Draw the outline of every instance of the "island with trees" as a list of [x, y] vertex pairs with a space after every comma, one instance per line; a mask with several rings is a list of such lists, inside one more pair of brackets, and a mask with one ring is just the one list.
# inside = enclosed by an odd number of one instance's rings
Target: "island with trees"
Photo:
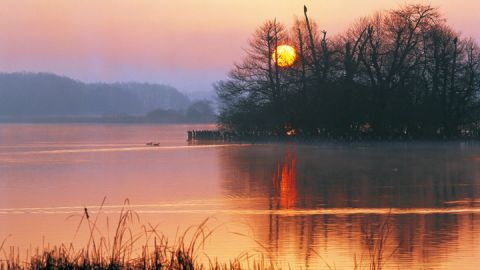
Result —
[[[315, 138], [365, 139], [420, 139], [477, 137], [479, 133], [480, 48], [474, 39], [462, 37], [460, 33], [450, 27], [438, 9], [428, 5], [405, 5], [397, 9], [380, 12], [357, 20], [344, 33], [330, 37], [326, 31], [319, 31], [318, 25], [307, 16], [307, 7], [304, 7], [304, 18], [296, 20], [291, 28], [275, 20], [266, 22], [258, 28], [251, 38], [243, 61], [234, 65], [227, 79], [216, 83], [215, 89], [219, 99], [219, 124], [223, 130], [243, 136], [255, 136], [259, 134], [270, 137], [282, 137], [291, 136]], [[279, 65], [275, 58], [274, 49], [286, 43], [296, 49], [296, 61], [290, 65]]]

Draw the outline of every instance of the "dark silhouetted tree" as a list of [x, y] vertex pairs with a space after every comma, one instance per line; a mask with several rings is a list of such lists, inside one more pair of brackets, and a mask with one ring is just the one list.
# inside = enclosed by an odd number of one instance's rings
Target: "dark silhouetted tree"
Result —
[[[225, 128], [246, 134], [265, 132], [279, 136], [284, 136], [288, 130], [295, 129], [297, 135], [343, 138], [416, 138], [449, 137], [478, 134], [479, 114], [480, 49], [474, 40], [461, 38], [460, 34], [448, 27], [437, 9], [427, 5], [406, 5], [398, 9], [378, 13], [358, 20], [343, 34], [330, 38], [325, 31], [318, 31], [318, 27], [307, 15], [307, 7], [304, 8], [304, 20], [297, 20], [289, 31], [276, 21], [268, 21], [256, 31], [252, 38], [244, 61], [233, 68], [228, 79], [215, 84], [221, 105], [219, 121]], [[298, 61], [290, 67], [280, 69], [272, 58], [272, 53], [278, 45], [287, 42], [294, 46], [298, 54]]]

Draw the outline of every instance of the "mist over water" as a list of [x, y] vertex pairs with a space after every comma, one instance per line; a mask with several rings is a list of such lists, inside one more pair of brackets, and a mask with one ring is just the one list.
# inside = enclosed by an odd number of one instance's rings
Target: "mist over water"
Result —
[[[206, 254], [226, 261], [246, 251], [259, 251], [295, 268], [317, 269], [325, 266], [325, 261], [339, 269], [352, 269], [354, 255], [367, 261], [372, 246], [368, 240], [370, 224], [377, 224], [389, 217], [391, 223], [386, 249], [385, 269], [476, 269], [476, 263], [480, 258], [480, 153], [480, 144], [473, 142], [377, 143], [340, 143], [224, 144], [190, 145], [186, 140], [186, 131], [190, 129], [208, 129], [214, 126], [62, 124], [57, 125], [1, 124], [0, 129], [0, 240], [7, 238], [8, 246], [18, 246], [22, 249], [73, 242], [81, 246], [82, 236], [73, 237], [84, 206], [93, 214], [116, 218], [127, 198], [144, 223], [158, 224], [161, 231], [173, 239], [177, 232], [208, 218], [216, 229], [213, 238], [207, 243]], [[160, 147], [146, 147], [145, 142], [160, 141]], [[105, 195], [108, 201], [101, 211], [99, 206]]]

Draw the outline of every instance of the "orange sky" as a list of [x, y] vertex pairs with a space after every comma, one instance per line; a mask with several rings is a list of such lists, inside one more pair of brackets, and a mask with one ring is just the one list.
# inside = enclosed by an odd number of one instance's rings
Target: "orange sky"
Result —
[[213, 82], [224, 77], [234, 62], [240, 59], [248, 37], [263, 21], [275, 17], [289, 26], [295, 15], [302, 16], [303, 4], [308, 4], [310, 16], [319, 22], [321, 28], [333, 34], [344, 30], [354, 19], [380, 9], [394, 8], [404, 3], [430, 3], [441, 8], [451, 25], [465, 34], [480, 40], [480, 0], [433, 0], [429, 1], [365, 0], [263, 0], [259, 1], [237, 0], [41, 0], [1, 0], [0, 5], [0, 71], [45, 71], [58, 73], [86, 81], [145, 81], [167, 83], [185, 91], [208, 90]]

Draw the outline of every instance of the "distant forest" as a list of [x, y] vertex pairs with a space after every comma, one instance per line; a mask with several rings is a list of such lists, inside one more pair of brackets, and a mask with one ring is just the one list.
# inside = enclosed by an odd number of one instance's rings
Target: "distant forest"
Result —
[[[357, 20], [343, 33], [335, 36], [329, 36], [326, 31], [319, 31], [318, 25], [308, 17], [305, 6], [303, 19], [297, 19], [290, 29], [276, 20], [268, 21], [259, 27], [250, 39], [244, 60], [233, 67], [227, 80], [218, 82], [215, 86], [220, 102], [220, 123], [223, 128], [244, 135], [266, 134], [270, 136], [282, 136], [293, 135], [309, 137], [338, 138], [350, 139], [365, 138], [379, 139], [477, 137], [480, 130], [479, 92], [480, 86], [480, 48], [473, 38], [463, 38], [459, 32], [449, 27], [439, 10], [428, 5], [405, 5], [397, 9], [380, 12]], [[294, 65], [286, 68], [275, 65], [272, 53], [278, 45], [289, 44], [296, 49], [298, 57]]]
[[94, 83], [88, 84], [65, 77], [44, 73], [2, 73], [0, 77], [0, 122], [155, 122], [164, 123], [181, 122], [214, 122], [216, 118], [213, 106], [210, 101], [202, 100], [192, 101], [173, 87], [164, 85], [143, 83]]

